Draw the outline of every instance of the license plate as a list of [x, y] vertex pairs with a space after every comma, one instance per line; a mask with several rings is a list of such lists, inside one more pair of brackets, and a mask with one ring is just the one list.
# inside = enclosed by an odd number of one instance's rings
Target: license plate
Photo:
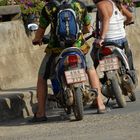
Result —
[[65, 71], [65, 75], [67, 83], [68, 84], [76, 83], [83, 82], [87, 80], [86, 77], [85, 70], [83, 69], [78, 69], [74, 70], [71, 70]]
[[99, 67], [101, 72], [113, 70], [119, 69], [118, 58], [116, 57], [112, 57], [114, 58], [106, 58], [102, 60], [100, 60], [99, 65], [100, 63]]

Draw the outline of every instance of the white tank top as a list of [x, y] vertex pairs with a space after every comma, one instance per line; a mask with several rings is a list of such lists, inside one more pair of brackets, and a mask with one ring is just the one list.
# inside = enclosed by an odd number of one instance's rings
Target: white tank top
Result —
[[112, 3], [113, 7], [113, 13], [110, 19], [108, 32], [106, 34], [105, 39], [110, 40], [115, 40], [124, 38], [126, 35], [124, 27], [124, 22], [125, 18], [116, 6], [115, 3], [110, 0], [108, 0]]

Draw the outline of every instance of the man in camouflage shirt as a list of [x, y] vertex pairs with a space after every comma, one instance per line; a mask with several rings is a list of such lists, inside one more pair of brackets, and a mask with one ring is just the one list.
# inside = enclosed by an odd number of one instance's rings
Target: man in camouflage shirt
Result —
[[[47, 79], [49, 79], [50, 73], [54, 70], [53, 63], [54, 58], [53, 55], [54, 53], [58, 53], [59, 55], [59, 51], [62, 51], [59, 46], [59, 42], [57, 41], [56, 32], [57, 11], [57, 8], [55, 2], [52, 0], [50, 0], [44, 7], [41, 14], [40, 19], [39, 29], [37, 31], [35, 37], [33, 41], [33, 44], [37, 44], [36, 43], [40, 44], [44, 35], [46, 29], [51, 23], [50, 40], [46, 49], [46, 54], [43, 60], [39, 70], [37, 86], [38, 109], [34, 116], [31, 120], [31, 122], [47, 121], [45, 109], [47, 90]], [[105, 105], [104, 105], [102, 100], [100, 86], [98, 77], [94, 67], [93, 66], [93, 62], [90, 55], [91, 48], [87, 54], [85, 55], [87, 67], [87, 74], [89, 78], [90, 83], [92, 88], [97, 88], [98, 90], [97, 104], [98, 106], [98, 112], [102, 112], [101, 113], [105, 111]], [[88, 33], [89, 31], [90, 24], [91, 20], [89, 16], [86, 8], [85, 5], [77, 0], [72, 0], [71, 5], [73, 9], [76, 13], [79, 19], [78, 19], [80, 22], [81, 32]], [[74, 44], [74, 46], [78, 47], [77, 45], [77, 41], [82, 40], [81, 34]], [[79, 46], [83, 46], [83, 41], [81, 41], [81, 45]], [[58, 0], [60, 1], [62, 0]]]
[[[56, 3], [52, 1], [51, 3], [51, 1], [43, 8], [40, 18], [40, 22], [39, 26], [46, 29], [49, 25], [51, 22], [51, 29], [50, 33], [51, 35], [48, 47], [46, 48], [60, 48], [59, 43], [57, 39], [56, 33], [57, 21], [56, 23], [57, 15], [57, 7]], [[78, 16], [79, 25], [81, 28], [81, 30], [83, 30], [82, 28], [83, 26], [87, 26], [87, 28], [89, 24], [90, 26], [91, 18], [88, 14], [84, 4], [80, 2], [76, 2], [75, 0], [72, 0], [71, 5], [72, 9], [76, 12], [77, 18]], [[79, 34], [79, 39], [77, 40], [82, 39]], [[77, 44], [77, 42], [75, 42], [75, 47]], [[82, 45], [81, 43], [80, 47]], [[62, 0], [58, 0], [60, 1]]]

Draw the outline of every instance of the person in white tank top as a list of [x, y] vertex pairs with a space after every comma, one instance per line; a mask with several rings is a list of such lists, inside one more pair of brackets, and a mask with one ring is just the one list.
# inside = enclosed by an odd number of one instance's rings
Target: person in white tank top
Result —
[[96, 39], [96, 45], [97, 43], [98, 47], [102, 47], [102, 43], [107, 41], [108, 42], [112, 42], [117, 44], [121, 47], [119, 48], [125, 48], [127, 57], [128, 57], [130, 68], [130, 69], [134, 70], [133, 60], [132, 57], [132, 53], [129, 47], [128, 46], [128, 42], [126, 38], [126, 34], [125, 32], [124, 25], [126, 25], [132, 22], [133, 16], [131, 12], [124, 6], [120, 3], [119, 2], [119, 6], [115, 1], [111, 0], [93, 0], [93, 1], [96, 5], [99, 17], [100, 27], [100, 33], [98, 37], [98, 39]]
[[120, 10], [113, 1], [114, 0], [93, 0], [93, 2], [95, 2], [97, 8], [99, 13], [100, 25], [100, 36], [98, 41], [99, 46], [102, 46], [102, 42], [105, 40], [116, 40], [121, 39], [126, 37], [125, 29], [124, 28], [124, 24], [127, 24], [131, 22], [133, 18], [132, 13], [128, 11], [125, 7], [126, 6], [120, 5]]
[[[110, 18], [109, 23], [108, 30], [104, 36], [104, 39], [109, 40], [115, 40], [125, 38], [126, 34], [125, 32], [124, 25], [125, 18], [116, 6], [115, 3], [110, 0], [108, 0], [112, 5], [112, 14]], [[102, 22], [101, 22], [101, 27], [103, 27], [102, 23], [103, 24]]]

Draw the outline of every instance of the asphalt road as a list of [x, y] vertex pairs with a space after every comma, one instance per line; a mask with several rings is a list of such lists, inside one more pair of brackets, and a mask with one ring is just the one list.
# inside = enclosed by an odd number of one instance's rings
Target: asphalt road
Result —
[[95, 109], [87, 107], [84, 112], [84, 119], [81, 121], [74, 121], [74, 117], [72, 116], [68, 118], [62, 110], [54, 109], [49, 111], [48, 116], [48, 122], [43, 123], [39, 124], [30, 124], [26, 121], [30, 118], [11, 121], [9, 122], [5, 122], [0, 124], [0, 140], [140, 140], [140, 88], [138, 89], [137, 90], [136, 95], [137, 101], [135, 102], [130, 102], [128, 98], [127, 99], [127, 105], [124, 109], [117, 108], [111, 104], [110, 103], [110, 108], [108, 108], [108, 112], [105, 114], [97, 114]]

